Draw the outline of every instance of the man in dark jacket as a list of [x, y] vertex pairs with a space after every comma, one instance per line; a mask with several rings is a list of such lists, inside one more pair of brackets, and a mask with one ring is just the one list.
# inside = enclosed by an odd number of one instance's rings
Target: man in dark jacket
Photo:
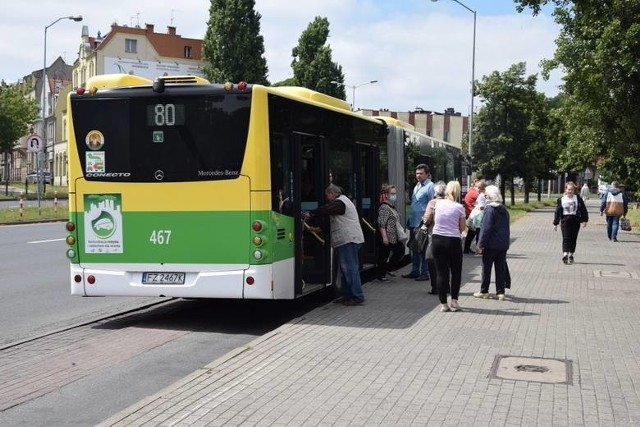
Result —
[[609, 241], [618, 242], [617, 237], [619, 226], [620, 216], [626, 216], [628, 209], [628, 199], [626, 193], [619, 187], [619, 183], [617, 181], [613, 181], [610, 187], [601, 199], [600, 211], [600, 215], [606, 215], [607, 227], [607, 234]]

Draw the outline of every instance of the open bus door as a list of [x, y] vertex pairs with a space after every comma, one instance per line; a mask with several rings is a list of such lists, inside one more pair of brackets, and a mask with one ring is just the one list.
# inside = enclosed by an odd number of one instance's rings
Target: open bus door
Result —
[[366, 144], [357, 143], [355, 146], [354, 165], [354, 187], [356, 191], [354, 203], [355, 203], [360, 217], [361, 225], [365, 241], [360, 251], [362, 269], [366, 269], [375, 266], [377, 259], [377, 209], [379, 200], [380, 184], [378, 181], [379, 157], [379, 150], [377, 146]]
[[[292, 133], [293, 160], [292, 185], [294, 189], [294, 204], [293, 208], [296, 216], [295, 296], [298, 296], [323, 287], [331, 282], [331, 256], [328, 218], [313, 218], [303, 222], [302, 213], [316, 208], [325, 203], [324, 191], [328, 183], [328, 171], [326, 167], [325, 157], [326, 141], [320, 136], [298, 133]], [[310, 227], [321, 227], [322, 232], [313, 232]]]

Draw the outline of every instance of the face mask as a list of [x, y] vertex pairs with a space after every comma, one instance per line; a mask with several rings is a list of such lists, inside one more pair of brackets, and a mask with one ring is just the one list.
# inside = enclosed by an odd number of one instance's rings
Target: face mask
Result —
[[396, 194], [393, 194], [389, 195], [389, 201], [391, 202], [395, 202], [397, 200], [397, 196]]

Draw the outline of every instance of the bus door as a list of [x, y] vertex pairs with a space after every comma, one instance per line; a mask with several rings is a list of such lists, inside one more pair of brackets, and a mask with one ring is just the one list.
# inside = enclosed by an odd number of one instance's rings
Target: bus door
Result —
[[379, 156], [379, 150], [377, 146], [358, 143], [355, 145], [354, 166], [354, 187], [356, 190], [355, 196], [356, 198], [355, 203], [360, 217], [361, 225], [365, 240], [360, 252], [362, 265], [363, 270], [369, 268], [375, 265], [377, 261], [377, 209], [379, 198], [380, 183], [378, 182]]
[[[295, 266], [295, 295], [304, 294], [331, 283], [331, 266], [330, 259], [329, 218], [311, 218], [306, 221], [303, 220], [302, 213], [312, 210], [325, 203], [324, 191], [328, 183], [328, 171], [326, 167], [325, 156], [326, 141], [320, 136], [298, 133], [292, 133], [293, 156], [292, 187], [294, 191], [294, 210], [296, 222], [295, 243], [296, 247]], [[318, 231], [314, 228], [319, 227], [322, 231]]]

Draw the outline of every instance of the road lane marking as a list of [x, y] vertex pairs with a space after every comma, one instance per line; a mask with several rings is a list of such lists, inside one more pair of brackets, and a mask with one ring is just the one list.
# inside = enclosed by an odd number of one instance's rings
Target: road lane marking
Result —
[[66, 239], [64, 238], [60, 238], [56, 239], [52, 239], [35, 241], [31, 241], [27, 242], [28, 244], [37, 243], [47, 243], [51, 242], [62, 241]]

